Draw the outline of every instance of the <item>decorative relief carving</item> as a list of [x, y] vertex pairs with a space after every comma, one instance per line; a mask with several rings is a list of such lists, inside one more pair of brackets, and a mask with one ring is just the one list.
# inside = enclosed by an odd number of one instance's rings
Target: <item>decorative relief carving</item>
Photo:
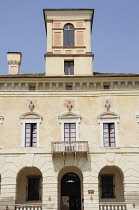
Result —
[[115, 121], [119, 122], [120, 116], [116, 113], [108, 111], [106, 112], [104, 112], [98, 115], [98, 117], [97, 117], [99, 121], [100, 122], [104, 120], [108, 120], [112, 121], [117, 120]]
[[105, 105], [105, 106], [108, 112], [109, 110], [110, 112], [110, 105], [107, 99]]
[[35, 107], [33, 103], [31, 102], [33, 101], [30, 101], [29, 108], [32, 113]]
[[70, 101], [72, 105], [72, 108], [75, 108], [75, 101], [72, 99], [67, 99], [63, 101], [63, 107], [66, 108], [67, 108], [68, 102]]
[[71, 111], [73, 106], [72, 105], [71, 101], [68, 101], [67, 107], [69, 111]]
[[82, 116], [77, 114], [70, 111], [66, 113], [59, 116], [58, 117], [59, 120], [69, 119], [67, 120], [71, 119], [75, 119], [73, 120], [77, 119], [80, 123], [80, 121], [82, 118]]

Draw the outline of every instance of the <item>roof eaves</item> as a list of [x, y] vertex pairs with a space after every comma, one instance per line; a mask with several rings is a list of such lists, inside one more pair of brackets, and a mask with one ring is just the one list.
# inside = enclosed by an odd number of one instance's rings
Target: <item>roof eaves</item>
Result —
[[45, 19], [45, 11], [64, 11], [65, 10], [70, 11], [70, 10], [74, 11], [83, 10], [81, 11], [85, 10], [89, 10], [92, 11], [91, 24], [92, 22], [91, 27], [91, 32], [92, 30], [93, 21], [94, 13], [94, 9], [92, 8], [59, 8], [61, 9], [53, 8], [46, 8], [44, 9], [43, 10], [44, 21], [45, 23], [46, 35], [47, 37], [47, 27]]
[[104, 78], [108, 77], [107, 78], [113, 77], [117, 78], [115, 77], [139, 77], [139, 74], [132, 74], [128, 73], [130, 74], [121, 73], [117, 74], [118, 73], [98, 73], [94, 72], [94, 75], [59, 75], [51, 76], [53, 75], [48, 76], [50, 75], [45, 75], [45, 73], [41, 73], [29, 74], [24, 74], [8, 75], [0, 75], [0, 78], [101, 78], [106, 77]]

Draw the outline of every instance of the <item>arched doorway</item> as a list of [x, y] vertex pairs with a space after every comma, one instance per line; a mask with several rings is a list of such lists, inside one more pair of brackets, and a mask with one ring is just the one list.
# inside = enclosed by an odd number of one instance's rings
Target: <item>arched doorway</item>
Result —
[[61, 210], [81, 210], [81, 184], [79, 176], [76, 173], [70, 172], [64, 175], [61, 180]]

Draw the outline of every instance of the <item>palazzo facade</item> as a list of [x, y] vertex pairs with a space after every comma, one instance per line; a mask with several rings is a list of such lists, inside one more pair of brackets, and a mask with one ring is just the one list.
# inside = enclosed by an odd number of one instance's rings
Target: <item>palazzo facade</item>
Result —
[[92, 42], [91, 39], [94, 9], [44, 9], [43, 12], [47, 38], [47, 51], [44, 56], [46, 63], [46, 68], [45, 73], [25, 74], [21, 74], [19, 69], [22, 59], [22, 54], [19, 52], [8, 52], [7, 56], [9, 71], [8, 75], [0, 75], [0, 210], [51, 210], [126, 210], [139, 209], [139, 74], [99, 73], [93, 71], [93, 60], [94, 56], [91, 49]]

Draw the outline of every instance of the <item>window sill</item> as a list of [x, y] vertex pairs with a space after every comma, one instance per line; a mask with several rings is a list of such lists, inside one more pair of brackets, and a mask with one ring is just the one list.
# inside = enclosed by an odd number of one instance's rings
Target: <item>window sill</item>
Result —
[[39, 200], [26, 200], [27, 203], [32, 203], [39, 204], [43, 201], [41, 199]]
[[106, 147], [102, 146], [101, 148], [106, 149], [119, 149], [122, 148], [118, 146], [116, 147]]
[[26, 149], [37, 148], [41, 148], [39, 147], [35, 146], [37, 147], [21, 147], [22, 149]]
[[70, 48], [70, 49], [79, 48], [87, 48], [84, 46], [55, 46], [51, 47], [54, 49], [55, 48], [61, 48], [65, 49]]
[[107, 197], [103, 198], [105, 197], [101, 197], [101, 199], [116, 199], [116, 196], [112, 197], [105, 198]]

